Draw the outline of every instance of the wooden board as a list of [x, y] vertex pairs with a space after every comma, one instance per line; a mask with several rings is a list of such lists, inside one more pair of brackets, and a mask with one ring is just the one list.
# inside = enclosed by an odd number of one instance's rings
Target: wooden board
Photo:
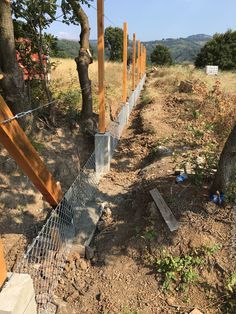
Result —
[[[58, 204], [62, 197], [62, 193], [60, 183], [55, 181], [51, 173], [49, 172], [44, 163], [30, 142], [28, 138], [20, 126], [16, 119], [8, 123], [2, 124], [0, 123], [0, 141], [31, 181], [35, 186], [42, 194], [44, 198], [50, 205], [55, 206]], [[2, 97], [0, 95], [0, 122], [10, 118], [14, 116]]]
[[178, 229], [179, 228], [179, 224], [172, 212], [157, 189], [154, 189], [150, 191], [150, 193], [152, 197], [160, 211], [162, 216], [163, 217], [171, 232], [172, 232]]
[[2, 241], [0, 238], [0, 290], [5, 281], [7, 277], [7, 271], [5, 262], [4, 257], [3, 250]]

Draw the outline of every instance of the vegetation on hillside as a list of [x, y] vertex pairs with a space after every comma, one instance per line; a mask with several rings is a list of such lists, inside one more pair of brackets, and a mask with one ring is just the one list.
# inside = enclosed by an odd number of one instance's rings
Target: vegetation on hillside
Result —
[[207, 65], [218, 65], [221, 70], [236, 70], [236, 31], [229, 30], [223, 34], [215, 34], [212, 40], [211, 40], [202, 48], [197, 57], [195, 63], [196, 67], [204, 67]]
[[[166, 46], [170, 50], [174, 63], [194, 62], [199, 52], [206, 42], [211, 39], [211, 36], [200, 34], [198, 35], [193, 35], [186, 38], [182, 38], [176, 39], [171, 38], [160, 40], [143, 42], [147, 50], [147, 57], [150, 62], [150, 55], [154, 48], [159, 44]], [[76, 56], [75, 49], [78, 45], [77, 41], [72, 40], [58, 39], [58, 57], [74, 58]], [[94, 53], [94, 57], [96, 60], [97, 50], [97, 40], [91, 40], [90, 44]], [[109, 59], [109, 54], [108, 50], [105, 51], [107, 59]], [[129, 49], [131, 49], [132, 42], [130, 40], [129, 45]]]
[[211, 36], [200, 34], [198, 35], [193, 35], [186, 38], [181, 38], [175, 39], [171, 38], [163, 39], [164, 40], [149, 41], [144, 43], [146, 48], [147, 48], [147, 54], [149, 59], [151, 53], [157, 44], [158, 45], [162, 45], [166, 46], [170, 50], [174, 63], [179, 63], [188, 62], [193, 63], [195, 60], [197, 55], [206, 42], [211, 39]]
[[153, 51], [152, 52], [150, 58], [151, 58], [151, 62], [156, 65], [167, 65], [167, 66], [172, 64], [173, 62], [169, 49], [166, 47], [161, 45], [157, 45]]

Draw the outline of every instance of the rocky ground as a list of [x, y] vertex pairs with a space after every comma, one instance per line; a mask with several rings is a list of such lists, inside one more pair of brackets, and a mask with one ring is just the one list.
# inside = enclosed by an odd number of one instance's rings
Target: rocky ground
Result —
[[[129, 126], [125, 130], [113, 159], [111, 170], [100, 182], [100, 198], [106, 201], [105, 210], [92, 244], [94, 254], [89, 261], [74, 253], [70, 256], [54, 297], [55, 302], [58, 306], [58, 313], [89, 313], [93, 314], [100, 313], [201, 313], [231, 313], [235, 313], [235, 305], [231, 291], [235, 264], [232, 259], [234, 253], [232, 247], [232, 232], [234, 221], [233, 208], [229, 205], [222, 207], [209, 202], [208, 183], [201, 186], [192, 184], [191, 176], [181, 184], [176, 184], [175, 166], [173, 159], [174, 148], [183, 151], [193, 149], [183, 145], [184, 132], [177, 122], [175, 106], [168, 106], [169, 94], [163, 91], [163, 86], [157, 86], [155, 92], [155, 101], [140, 101], [132, 113]], [[149, 191], [154, 188], [158, 189], [181, 225], [176, 232], [170, 232], [159, 211], [154, 205]], [[146, 90], [150, 87], [152, 81], [152, 75], [147, 79]], [[169, 287], [162, 286], [169, 278]]]

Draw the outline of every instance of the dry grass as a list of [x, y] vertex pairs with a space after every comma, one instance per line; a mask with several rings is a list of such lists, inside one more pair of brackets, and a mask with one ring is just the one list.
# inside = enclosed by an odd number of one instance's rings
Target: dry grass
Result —
[[160, 85], [162, 82], [164, 87], [171, 92], [176, 90], [176, 82], [180, 82], [182, 80], [197, 80], [204, 81], [210, 89], [214, 86], [216, 81], [219, 81], [223, 92], [228, 93], [236, 93], [236, 72], [228, 72], [230, 71], [219, 72], [218, 76], [207, 76], [204, 70], [197, 69], [192, 65], [181, 66], [180, 64], [176, 66], [159, 68], [155, 75], [156, 79], [157, 77]]
[[[55, 58], [52, 60], [55, 64], [55, 69], [52, 70], [51, 79], [52, 77], [52, 88], [56, 94], [63, 92], [74, 90], [80, 90], [80, 86], [79, 84], [75, 61], [72, 59], [61, 59]], [[105, 85], [106, 105], [107, 113], [112, 107], [112, 111], [116, 112], [121, 105], [122, 101], [122, 63], [106, 62], [105, 65]], [[96, 60], [89, 66], [89, 76], [92, 81], [93, 94], [94, 106], [94, 111], [97, 112], [98, 110], [97, 106], [98, 104], [98, 64]], [[131, 93], [131, 75], [129, 72], [128, 79], [128, 97]]]
[[[224, 135], [226, 130], [230, 130], [234, 124], [236, 111], [235, 105], [236, 91], [236, 73], [232, 72], [220, 72], [218, 76], [207, 76], [203, 70], [196, 69], [192, 66], [174, 66], [159, 68], [156, 71], [152, 72], [151, 78], [147, 92], [149, 97], [155, 99], [157, 96], [157, 88], [161, 89], [161, 90], [164, 95], [169, 94], [168, 101], [170, 105], [177, 100], [178, 101], [186, 102], [189, 111], [191, 106], [193, 111], [191, 114], [196, 114], [195, 111], [199, 112], [200, 116], [197, 120], [203, 123], [214, 123], [214, 127], [216, 127], [220, 136]], [[179, 92], [179, 83], [184, 80], [188, 80], [192, 82], [193, 86], [193, 93], [182, 95]]]

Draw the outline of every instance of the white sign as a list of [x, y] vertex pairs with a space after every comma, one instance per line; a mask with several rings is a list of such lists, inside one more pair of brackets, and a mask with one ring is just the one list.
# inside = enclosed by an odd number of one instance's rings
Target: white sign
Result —
[[217, 66], [206, 66], [206, 74], [209, 75], [218, 75], [219, 67]]

